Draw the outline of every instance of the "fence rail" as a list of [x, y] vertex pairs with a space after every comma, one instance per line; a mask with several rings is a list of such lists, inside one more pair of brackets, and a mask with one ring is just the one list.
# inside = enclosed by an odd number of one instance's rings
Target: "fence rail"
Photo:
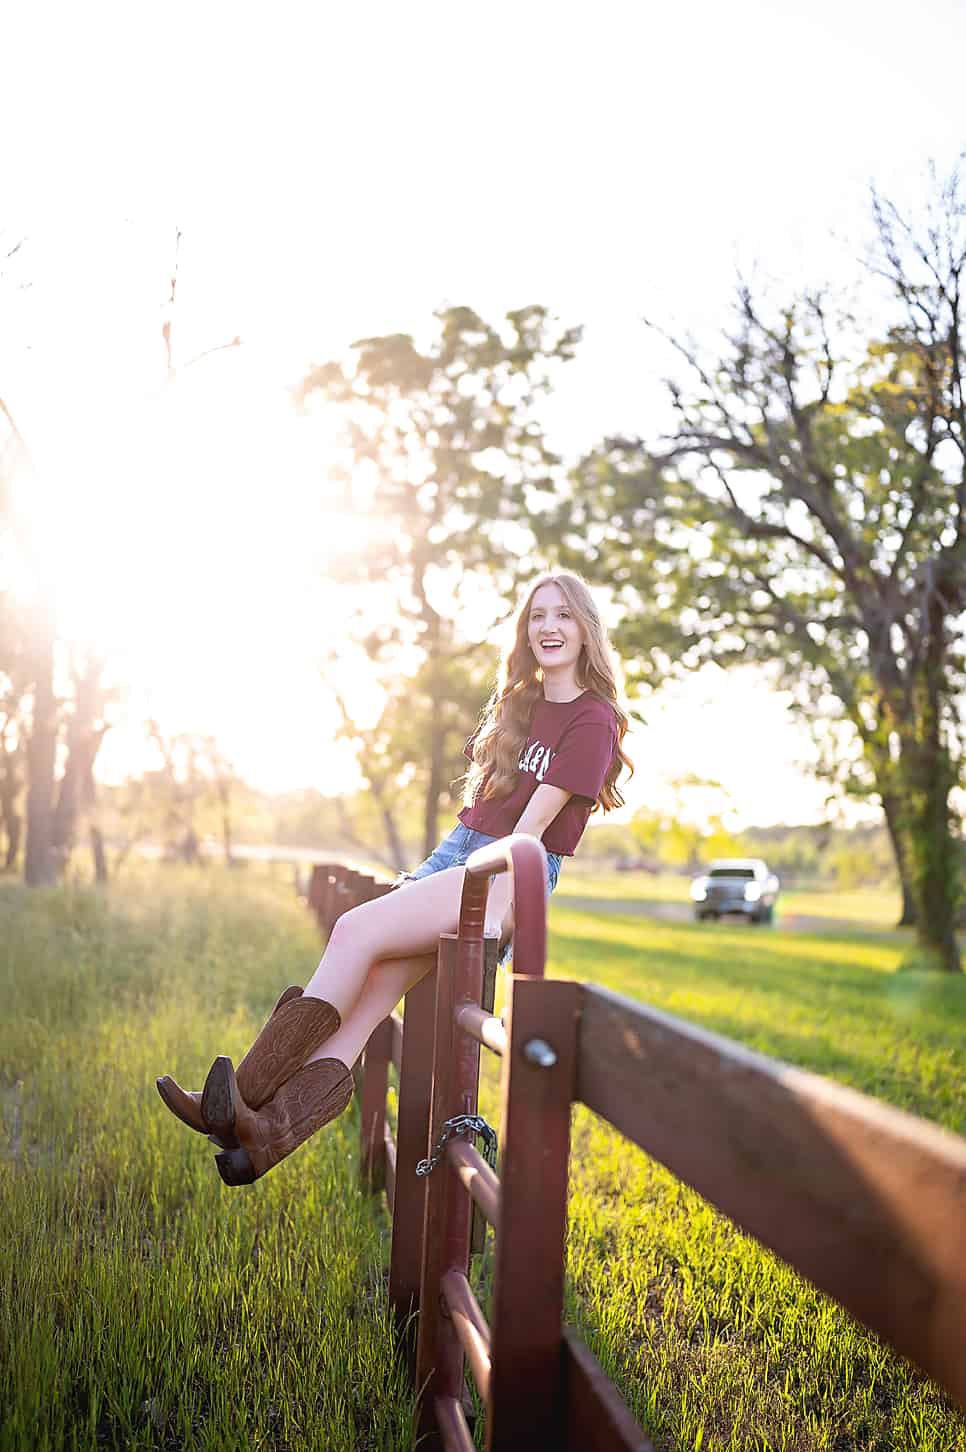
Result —
[[[403, 1018], [386, 1019], [368, 1042], [361, 1079], [363, 1176], [374, 1191], [385, 1187], [393, 1221], [390, 1297], [409, 1338], [410, 1367], [421, 1392], [418, 1431], [426, 1448], [471, 1448], [464, 1377], [467, 1364], [485, 1407], [489, 1452], [544, 1446], [588, 1452], [652, 1447], [592, 1354], [562, 1319], [571, 1104], [580, 1100], [827, 1293], [966, 1404], [966, 1141], [915, 1117], [599, 987], [543, 977], [545, 946], [544, 853], [536, 839], [515, 836], [481, 850], [468, 863], [458, 932], [441, 937], [436, 967], [407, 995]], [[480, 1047], [502, 1057], [501, 1174], [462, 1137], [449, 1140], [436, 1171], [418, 1178], [415, 1164], [431, 1155], [447, 1119], [476, 1112]], [[482, 935], [489, 878], [507, 869], [513, 873], [516, 910], [514, 967], [503, 1020], [492, 1015], [496, 944]], [[471, 1252], [482, 1248], [483, 1219], [496, 1229], [491, 1317], [489, 1324], [468, 1283]], [[332, 914], [367, 898], [368, 884], [357, 880], [340, 892], [333, 884], [339, 869], [325, 864], [316, 897]], [[397, 1137], [387, 1129], [385, 1106], [390, 1061], [400, 1071]]]

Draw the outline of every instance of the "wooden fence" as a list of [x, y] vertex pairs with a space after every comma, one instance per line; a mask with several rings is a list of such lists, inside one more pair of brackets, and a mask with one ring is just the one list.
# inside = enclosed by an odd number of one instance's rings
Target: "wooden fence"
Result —
[[[402, 1326], [419, 1331], [410, 1341], [411, 1371], [420, 1390], [420, 1448], [471, 1449], [463, 1368], [468, 1364], [486, 1410], [486, 1447], [494, 1452], [548, 1447], [576, 1452], [647, 1451], [650, 1443], [588, 1349], [562, 1319], [571, 1104], [580, 1101], [668, 1168], [930, 1375], [964, 1406], [966, 1399], [966, 1140], [824, 1078], [799, 1070], [592, 984], [544, 979], [545, 932], [544, 849], [533, 837], [511, 837], [476, 852], [468, 864], [457, 934], [440, 938], [438, 964], [407, 996], [402, 1020], [395, 1014], [376, 1029], [366, 1049], [361, 1077], [362, 1167], [368, 1185], [386, 1191], [393, 1222], [389, 1293]], [[496, 945], [482, 934], [489, 877], [507, 870], [513, 873], [516, 914], [514, 962], [503, 1020], [492, 1015]], [[460, 1117], [476, 1114], [480, 1046], [502, 1057], [501, 1176], [467, 1140]], [[341, 868], [317, 867], [309, 898], [326, 933], [338, 911], [391, 889], [372, 880], [342, 885]], [[496, 1228], [490, 1324], [469, 1287], [470, 1254], [482, 1246], [480, 1215]], [[385, 1123], [389, 1062], [399, 1070], [397, 1135]], [[417, 1176], [417, 1163], [432, 1158], [448, 1121], [457, 1121], [433, 1171]]]

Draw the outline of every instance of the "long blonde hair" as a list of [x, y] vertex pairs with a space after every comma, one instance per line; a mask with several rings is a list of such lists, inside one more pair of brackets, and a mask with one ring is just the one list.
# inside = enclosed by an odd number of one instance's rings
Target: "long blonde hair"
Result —
[[530, 586], [517, 614], [512, 645], [500, 660], [496, 687], [483, 710], [472, 747], [473, 762], [465, 778], [464, 802], [505, 798], [511, 794], [517, 782], [520, 753], [525, 745], [535, 704], [543, 697], [542, 672], [529, 645], [528, 628], [531, 603], [537, 590], [548, 584], [555, 584], [564, 596], [582, 632], [583, 643], [576, 669], [577, 684], [611, 706], [617, 725], [617, 748], [595, 806], [608, 811], [624, 804], [616, 784], [623, 768], [633, 774], [633, 765], [620, 747], [630, 721], [624, 708], [619, 666], [613, 655], [602, 620], [587, 583], [573, 572], [543, 574]]

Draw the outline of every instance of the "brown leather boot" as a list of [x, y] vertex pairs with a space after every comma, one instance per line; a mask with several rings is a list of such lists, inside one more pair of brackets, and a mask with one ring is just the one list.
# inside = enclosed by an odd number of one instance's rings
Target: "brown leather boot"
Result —
[[269, 1021], [234, 1073], [230, 1058], [220, 1057], [214, 1061], [202, 1092], [201, 1115], [209, 1133], [229, 1147], [235, 1146], [234, 1121], [236, 1105], [240, 1099], [249, 1110], [258, 1109], [272, 1098], [285, 1082], [300, 1070], [308, 1057], [339, 1028], [342, 1019], [334, 1006], [323, 1000], [304, 995], [280, 1007]]
[[[168, 1074], [155, 1080], [160, 1097], [172, 1113], [185, 1124], [200, 1133], [208, 1135], [209, 1131], [201, 1112], [202, 1091], [186, 1091]], [[294, 985], [285, 989], [279, 997], [261, 1033], [285, 1004], [302, 996], [302, 987]], [[251, 1100], [252, 1107], [260, 1107], [256, 1101]]]
[[351, 1101], [354, 1082], [349, 1068], [339, 1059], [325, 1058], [306, 1065], [284, 1083], [272, 1099], [257, 1111], [251, 1109], [236, 1095], [234, 1104], [233, 1129], [238, 1142], [215, 1157], [218, 1171], [226, 1185], [235, 1186], [253, 1183], [291, 1153], [320, 1128], [340, 1115]]

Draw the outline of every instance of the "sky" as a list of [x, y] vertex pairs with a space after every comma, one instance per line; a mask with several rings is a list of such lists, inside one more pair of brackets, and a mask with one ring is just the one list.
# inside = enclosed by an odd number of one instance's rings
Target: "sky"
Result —
[[[326, 573], [361, 526], [340, 513], [325, 471], [332, 444], [323, 419], [295, 420], [287, 391], [310, 363], [341, 355], [355, 338], [390, 331], [425, 332], [435, 307], [464, 302], [489, 317], [537, 300], [586, 330], [584, 342], [542, 415], [552, 443], [571, 459], [609, 430], [654, 434], [667, 414], [661, 380], [667, 359], [641, 322], [646, 316], [710, 340], [722, 322], [739, 267], [781, 292], [820, 282], [854, 286], [870, 231], [868, 183], [913, 206], [923, 194], [927, 159], [947, 171], [966, 142], [960, 60], [966, 43], [966, 8], [960, 3], [766, 3], [604, 4], [593, 5], [274, 5], [23, 6], [5, 17], [0, 254], [24, 240], [0, 276], [0, 393], [15, 413], [38, 467], [25, 512], [59, 521], [57, 567], [66, 630], [101, 639], [128, 700], [101, 753], [101, 774], [113, 780], [139, 763], [139, 720], [154, 713], [171, 729], [211, 731], [247, 779], [269, 790], [342, 787], [353, 779], [320, 668], [346, 620]], [[710, 670], [648, 704], [632, 748], [638, 764], [628, 803], [660, 805], [673, 778], [696, 769], [728, 786], [741, 822], [817, 819], [824, 794], [806, 775], [811, 743], [760, 677]], [[160, 330], [179, 230], [174, 388], [166, 388]]]

